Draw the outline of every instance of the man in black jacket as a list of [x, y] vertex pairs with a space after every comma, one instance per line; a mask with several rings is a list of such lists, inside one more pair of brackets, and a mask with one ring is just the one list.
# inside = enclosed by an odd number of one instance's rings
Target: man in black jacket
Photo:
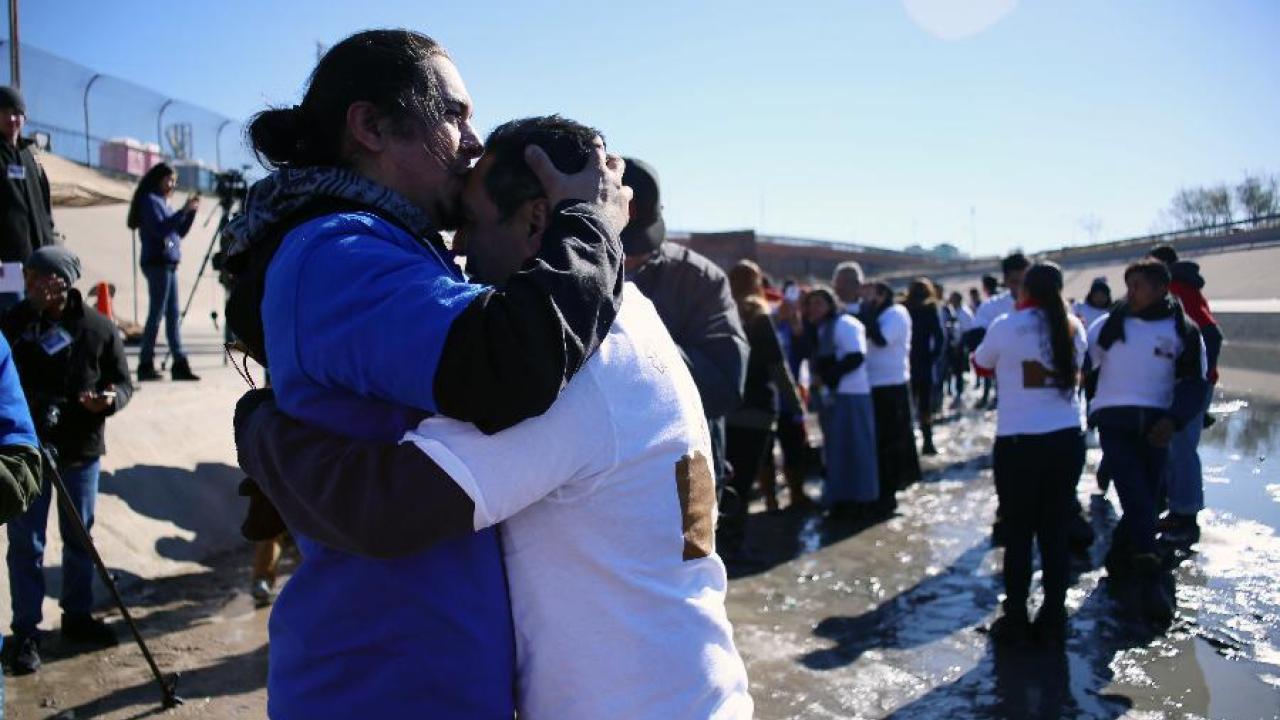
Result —
[[627, 157], [623, 182], [634, 191], [631, 220], [621, 233], [627, 278], [651, 301], [686, 362], [698, 388], [711, 431], [714, 468], [718, 487], [724, 484], [725, 415], [742, 405], [749, 347], [725, 273], [707, 258], [677, 243], [667, 242], [657, 175], [653, 168], [641, 160]]
[[[26, 263], [32, 252], [54, 242], [54, 228], [52, 219], [49, 183], [44, 171], [36, 161], [30, 148], [31, 141], [22, 138], [21, 133], [25, 123], [25, 105], [21, 95], [14, 87], [0, 87], [0, 161], [5, 167], [5, 179], [0, 184], [0, 263]], [[12, 306], [21, 298], [18, 293], [2, 293], [0, 297], [0, 311]]]
[[[92, 528], [101, 456], [105, 453], [104, 420], [126, 405], [133, 391], [123, 346], [114, 325], [86, 303], [73, 287], [81, 272], [78, 258], [64, 247], [48, 246], [33, 252], [25, 268], [27, 297], [0, 319], [0, 327], [13, 348], [14, 359], [41, 444], [56, 454], [58, 469], [86, 526]], [[40, 666], [37, 633], [44, 594], [43, 556], [47, 518], [53, 491], [47, 482], [29, 509], [8, 525], [9, 547], [7, 557], [13, 611], [11, 665], [16, 673], [32, 672]], [[76, 537], [71, 520], [60, 511], [59, 524], [63, 540], [62, 633], [68, 640], [99, 646], [115, 645], [114, 631], [91, 616], [93, 566], [89, 549]]]

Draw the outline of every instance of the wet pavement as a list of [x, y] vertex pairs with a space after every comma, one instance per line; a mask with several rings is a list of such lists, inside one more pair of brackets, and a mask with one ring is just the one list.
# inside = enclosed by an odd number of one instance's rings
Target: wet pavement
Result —
[[830, 526], [815, 518], [753, 514], [755, 552], [767, 559], [763, 567], [746, 567], [731, 585], [729, 605], [761, 718], [934, 717], [1213, 718], [1270, 718], [1280, 716], [1280, 583], [1280, 473], [1271, 455], [1280, 447], [1280, 406], [1221, 400], [1212, 409], [1220, 421], [1205, 433], [1202, 449], [1209, 511], [1201, 515], [1202, 542], [1176, 558], [1177, 618], [1166, 634], [1122, 614], [1122, 593], [1111, 592], [1101, 563], [1118, 508], [1116, 495], [1099, 496], [1093, 473], [1100, 456], [1095, 443], [1078, 493], [1098, 537], [1069, 594], [1069, 636], [1065, 651], [1005, 651], [991, 644], [984, 630], [996, 616], [1001, 595], [1000, 552], [990, 547], [990, 524], [996, 508], [988, 457], [993, 414], [970, 410], [939, 427], [941, 458], [929, 464], [925, 480], [900, 495], [899, 516], [869, 528]]
[[[1078, 492], [1099, 536], [1069, 595], [1069, 638], [1064, 652], [995, 651], [985, 634], [1000, 601], [999, 551], [989, 547], [995, 502], [988, 459], [994, 415], [969, 409], [937, 426], [941, 457], [928, 462], [925, 480], [901, 494], [898, 517], [870, 526], [832, 525], [813, 515], [753, 513], [749, 541], [762, 562], [735, 570], [728, 601], [739, 647], [747, 662], [759, 718], [943, 717], [1268, 718], [1280, 716], [1280, 478], [1273, 455], [1280, 446], [1280, 404], [1222, 399], [1213, 408], [1220, 421], [1205, 433], [1202, 450], [1209, 510], [1202, 515], [1203, 539], [1172, 571], [1177, 584], [1178, 616], [1168, 633], [1155, 633], [1139, 622], [1123, 618], [1100, 564], [1118, 505], [1114, 493], [1099, 497], [1092, 473], [1100, 454], [1093, 448]], [[6, 678], [8, 718], [264, 717], [267, 611], [255, 609], [247, 594], [249, 552], [216, 559], [204, 572], [130, 585], [126, 594], [163, 669], [180, 672], [179, 691], [188, 703], [174, 711], [158, 711], [158, 693], [135, 646], [78, 654], [50, 634], [44, 668], [36, 676]]]

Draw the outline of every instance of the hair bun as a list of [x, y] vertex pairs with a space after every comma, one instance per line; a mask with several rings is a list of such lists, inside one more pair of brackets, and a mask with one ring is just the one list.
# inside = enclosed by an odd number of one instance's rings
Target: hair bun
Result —
[[295, 105], [291, 107], [270, 109], [257, 114], [249, 124], [248, 133], [250, 144], [265, 166], [276, 167], [295, 165], [299, 159], [303, 128], [301, 107]]

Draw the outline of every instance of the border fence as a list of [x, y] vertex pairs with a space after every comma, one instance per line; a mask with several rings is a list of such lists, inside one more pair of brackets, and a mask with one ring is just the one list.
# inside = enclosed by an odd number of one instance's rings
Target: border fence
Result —
[[[129, 81], [100, 72], [41, 49], [23, 43], [19, 45], [22, 71], [22, 91], [27, 107], [27, 134], [46, 142], [50, 152], [111, 174], [136, 177], [161, 159], [175, 165], [183, 188], [213, 191], [215, 172], [248, 168], [250, 173], [260, 167], [244, 140], [244, 123], [191, 103], [171, 97]], [[8, 84], [11, 76], [7, 64], [2, 64], [0, 80]], [[0, 40], [0, 58], [9, 54], [9, 42]]]

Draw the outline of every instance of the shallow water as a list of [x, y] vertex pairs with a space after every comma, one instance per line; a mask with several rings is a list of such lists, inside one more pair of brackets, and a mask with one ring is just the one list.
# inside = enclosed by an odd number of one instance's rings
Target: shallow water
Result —
[[995, 650], [984, 634], [1000, 602], [999, 551], [990, 548], [989, 534], [995, 501], [987, 457], [993, 414], [973, 411], [940, 426], [942, 459], [932, 464], [926, 480], [901, 494], [900, 516], [869, 528], [834, 528], [816, 519], [758, 514], [752, 516], [754, 550], [766, 560], [730, 583], [730, 609], [761, 718], [892, 717], [1271, 718], [1280, 714], [1280, 477], [1272, 457], [1280, 446], [1280, 406], [1222, 399], [1212, 408], [1219, 421], [1202, 439], [1208, 511], [1201, 515], [1202, 539], [1175, 568], [1179, 616], [1166, 634], [1122, 616], [1100, 565], [1118, 509], [1116, 495], [1098, 496], [1093, 472], [1101, 453], [1093, 448], [1079, 494], [1099, 537], [1069, 594], [1070, 634], [1065, 652]]

